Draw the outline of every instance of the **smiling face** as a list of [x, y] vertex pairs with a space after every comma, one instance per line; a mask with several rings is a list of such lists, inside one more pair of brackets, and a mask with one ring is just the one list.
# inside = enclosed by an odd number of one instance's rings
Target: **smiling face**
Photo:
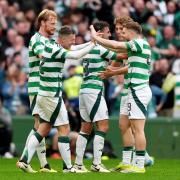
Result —
[[122, 41], [123, 40], [122, 35], [123, 26], [119, 23], [118, 22], [115, 26], [115, 30], [116, 36], [118, 41]]
[[72, 45], [75, 45], [75, 37], [76, 39], [75, 34], [68, 34], [70, 35], [65, 35], [60, 37], [59, 40], [60, 43], [62, 47], [66, 49], [70, 49]]
[[102, 38], [107, 39], [109, 39], [111, 37], [111, 33], [109, 27], [105, 27], [102, 31], [103, 35], [102, 34]]
[[132, 39], [133, 39], [133, 38], [136, 34], [134, 31], [125, 27], [124, 27], [122, 31], [122, 39], [129, 41]]

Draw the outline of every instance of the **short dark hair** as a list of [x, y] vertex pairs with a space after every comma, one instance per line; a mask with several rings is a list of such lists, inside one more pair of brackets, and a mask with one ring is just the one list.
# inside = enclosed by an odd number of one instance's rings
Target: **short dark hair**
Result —
[[131, 21], [133, 22], [127, 22], [125, 25], [126, 28], [129, 29], [133, 30], [134, 31], [139, 34], [142, 34], [142, 29], [139, 23], [135, 22]]
[[106, 27], [108, 27], [109, 29], [110, 25], [105, 21], [98, 21], [93, 24], [93, 25], [96, 31], [101, 31]]
[[70, 27], [72, 26], [64, 25], [66, 26], [62, 26], [59, 32], [59, 36], [67, 36], [68, 35], [75, 34], [75, 31]]

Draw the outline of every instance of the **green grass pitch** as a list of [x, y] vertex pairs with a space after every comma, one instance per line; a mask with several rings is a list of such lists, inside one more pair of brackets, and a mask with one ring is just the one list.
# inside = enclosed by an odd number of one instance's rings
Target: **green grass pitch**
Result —
[[[15, 166], [17, 159], [4, 159], [0, 158], [0, 180], [25, 180], [29, 179], [46, 180], [80, 180], [117, 180], [115, 179], [122, 180], [120, 179], [125, 180], [125, 179], [130, 180], [180, 180], [180, 159], [178, 160], [155, 160], [155, 165], [146, 169], [146, 173], [144, 174], [123, 174], [118, 172], [106, 173], [92, 173], [92, 172], [84, 174], [63, 174], [62, 171], [62, 162], [59, 160], [55, 160], [49, 159], [49, 161], [51, 165], [54, 169], [58, 170], [58, 173], [44, 173], [28, 174], [23, 172]], [[103, 161], [104, 165], [109, 168], [113, 167], [118, 164], [119, 160], [105, 160], [107, 161]], [[37, 159], [33, 159], [32, 164], [33, 168], [37, 170], [39, 169], [39, 163]], [[88, 160], [84, 162], [88, 169], [89, 168], [91, 164], [91, 160]]]

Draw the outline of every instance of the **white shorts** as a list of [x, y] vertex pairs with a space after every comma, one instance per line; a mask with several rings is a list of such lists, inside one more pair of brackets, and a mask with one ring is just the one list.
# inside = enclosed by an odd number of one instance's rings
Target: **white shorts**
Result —
[[97, 94], [89, 93], [82, 93], [84, 94], [80, 94], [79, 99], [79, 106], [81, 118], [86, 122], [94, 122], [102, 120], [109, 119], [108, 111], [106, 102], [103, 95], [101, 93]]
[[125, 96], [121, 96], [120, 109], [120, 115], [127, 115], [128, 117], [128, 105], [127, 107], [128, 100], [128, 96], [127, 95]]
[[52, 97], [47, 97], [38, 95], [37, 98], [37, 102], [39, 110], [40, 122], [43, 121], [45, 121], [49, 123], [54, 126], [58, 126], [62, 125], [69, 124], [68, 115], [67, 116], [67, 111], [62, 98], [60, 97], [56, 98]]
[[39, 114], [39, 109], [37, 103], [37, 95], [33, 95], [35, 96], [31, 95], [29, 96], [30, 104], [30, 108], [33, 116], [34, 115]]
[[129, 88], [128, 97], [127, 105], [128, 113], [128, 118], [131, 119], [146, 119], [147, 113], [147, 107], [152, 97], [152, 93], [151, 90], [149, 86], [148, 86], [138, 90], [130, 90]]

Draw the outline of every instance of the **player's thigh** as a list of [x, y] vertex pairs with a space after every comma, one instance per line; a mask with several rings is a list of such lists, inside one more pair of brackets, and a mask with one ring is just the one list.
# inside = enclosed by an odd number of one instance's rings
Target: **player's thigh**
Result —
[[40, 114], [39, 113], [38, 105], [37, 100], [37, 95], [31, 95], [29, 96], [30, 106], [31, 112], [33, 116], [36, 115]]
[[40, 122], [42, 123], [44, 121], [49, 123], [54, 126], [55, 123], [60, 111], [61, 107], [61, 98], [47, 97], [38, 95], [37, 98], [37, 100], [39, 111]]
[[[93, 117], [93, 121], [94, 122], [98, 122], [99, 124], [99, 121], [106, 121], [108, 125], [107, 119], [108, 121], [109, 117], [108, 110], [107, 106], [104, 96], [100, 95], [96, 96], [95, 94], [94, 96], [94, 100], [97, 100], [94, 103], [92, 108], [90, 114], [91, 115], [93, 114], [95, 116], [92, 116], [92, 118], [91, 117], [90, 115], [90, 117], [92, 120]], [[104, 124], [103, 122], [102, 124]]]
[[82, 123], [83, 122], [91, 123], [91, 121], [89, 116], [88, 109], [90, 105], [87, 106], [86, 102], [85, 104], [86, 101], [90, 102], [88, 98], [87, 100], [87, 94], [80, 94], [79, 97], [79, 107], [80, 115], [82, 119]]
[[123, 115], [129, 116], [128, 115], [128, 95], [124, 96], [121, 97], [120, 108], [120, 116]]
[[151, 99], [152, 95], [152, 93], [149, 87], [146, 87], [139, 90], [133, 90], [129, 91], [128, 98], [128, 118], [131, 119], [146, 119], [147, 113], [147, 107]]
[[54, 120], [54, 122], [53, 126], [58, 127], [58, 126], [62, 126], [63, 127], [64, 125], [65, 129], [69, 126], [69, 120], [67, 110], [64, 103], [63, 99], [61, 99], [61, 103], [58, 114], [57, 115]]

